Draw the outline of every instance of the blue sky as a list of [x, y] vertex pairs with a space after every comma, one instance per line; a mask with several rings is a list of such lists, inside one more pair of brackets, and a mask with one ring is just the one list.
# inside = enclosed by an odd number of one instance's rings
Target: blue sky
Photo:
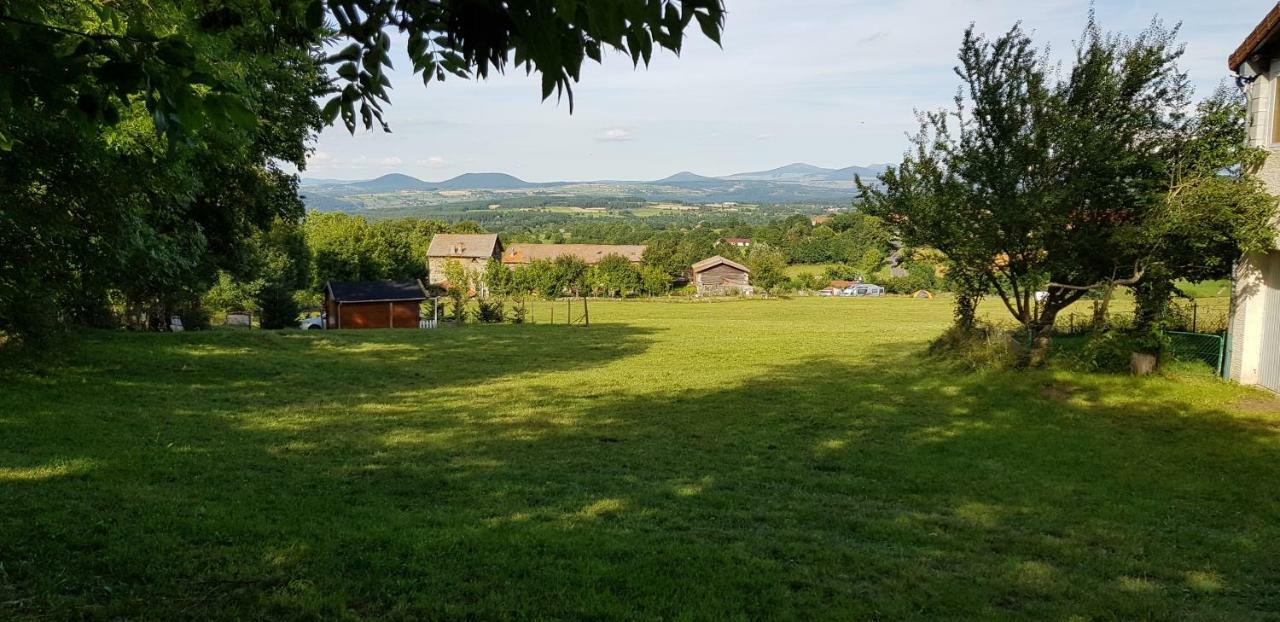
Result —
[[[684, 169], [709, 176], [764, 169], [800, 161], [833, 168], [898, 160], [915, 125], [914, 110], [947, 106], [958, 84], [951, 70], [963, 30], [972, 21], [981, 31], [995, 35], [1019, 20], [1058, 56], [1069, 53], [1086, 20], [1089, 2], [1060, 0], [880, 1], [800, 0], [726, 0], [728, 14], [722, 50], [699, 35], [691, 36], [681, 57], [657, 53], [649, 68], [634, 69], [624, 55], [607, 56], [603, 65], [584, 64], [582, 80], [575, 89], [575, 112], [570, 116], [566, 102], [541, 101], [538, 78], [516, 71], [484, 81], [452, 80], [423, 89], [404, 58], [398, 60], [388, 118], [393, 134], [359, 131], [354, 137], [340, 127], [327, 129], [318, 140], [305, 177], [366, 179], [399, 171], [429, 180], [441, 180], [465, 172], [506, 172], [531, 181], [606, 179], [656, 179]], [[1097, 1], [1094, 6], [1104, 29], [1136, 34], [1157, 15], [1168, 24], [1182, 22], [1181, 38], [1187, 51], [1182, 63], [1203, 96], [1228, 76], [1225, 58], [1267, 12], [1269, 2], [1233, 0]]]

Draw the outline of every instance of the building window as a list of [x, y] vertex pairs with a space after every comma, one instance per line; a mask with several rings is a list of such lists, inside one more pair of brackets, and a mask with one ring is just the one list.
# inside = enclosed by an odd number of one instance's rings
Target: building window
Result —
[[1272, 120], [1272, 133], [1271, 144], [1280, 143], [1280, 79], [1274, 80], [1272, 99], [1270, 103]]

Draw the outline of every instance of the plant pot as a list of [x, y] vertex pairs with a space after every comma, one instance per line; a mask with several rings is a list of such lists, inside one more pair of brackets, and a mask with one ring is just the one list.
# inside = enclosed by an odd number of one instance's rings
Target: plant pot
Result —
[[1155, 372], [1158, 366], [1158, 357], [1153, 354], [1138, 352], [1132, 352], [1130, 362], [1131, 373], [1136, 376], [1144, 376], [1149, 375]]

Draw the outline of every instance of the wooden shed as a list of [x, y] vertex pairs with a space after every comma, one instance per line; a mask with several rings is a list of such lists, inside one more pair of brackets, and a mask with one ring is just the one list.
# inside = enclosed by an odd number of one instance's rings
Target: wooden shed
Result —
[[421, 303], [427, 298], [422, 283], [414, 281], [332, 282], [325, 283], [324, 304], [327, 329], [388, 328], [419, 328]]
[[718, 255], [699, 262], [692, 266], [693, 283], [696, 287], [698, 295], [721, 295], [737, 293], [746, 294], [752, 294], [752, 288], [749, 281], [750, 269], [743, 265]]

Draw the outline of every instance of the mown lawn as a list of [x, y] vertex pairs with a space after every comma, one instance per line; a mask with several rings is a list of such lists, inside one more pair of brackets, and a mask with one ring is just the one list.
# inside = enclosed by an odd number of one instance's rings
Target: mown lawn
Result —
[[0, 375], [0, 618], [259, 619], [333, 618], [854, 619], [1280, 619], [1280, 413], [1269, 395], [1231, 387], [1195, 370], [1144, 380], [1067, 371], [967, 375], [920, 354], [950, 318], [946, 302], [888, 298], [694, 303], [593, 303], [591, 326], [481, 326], [433, 331], [306, 332], [87, 333], [67, 363], [38, 373]]

